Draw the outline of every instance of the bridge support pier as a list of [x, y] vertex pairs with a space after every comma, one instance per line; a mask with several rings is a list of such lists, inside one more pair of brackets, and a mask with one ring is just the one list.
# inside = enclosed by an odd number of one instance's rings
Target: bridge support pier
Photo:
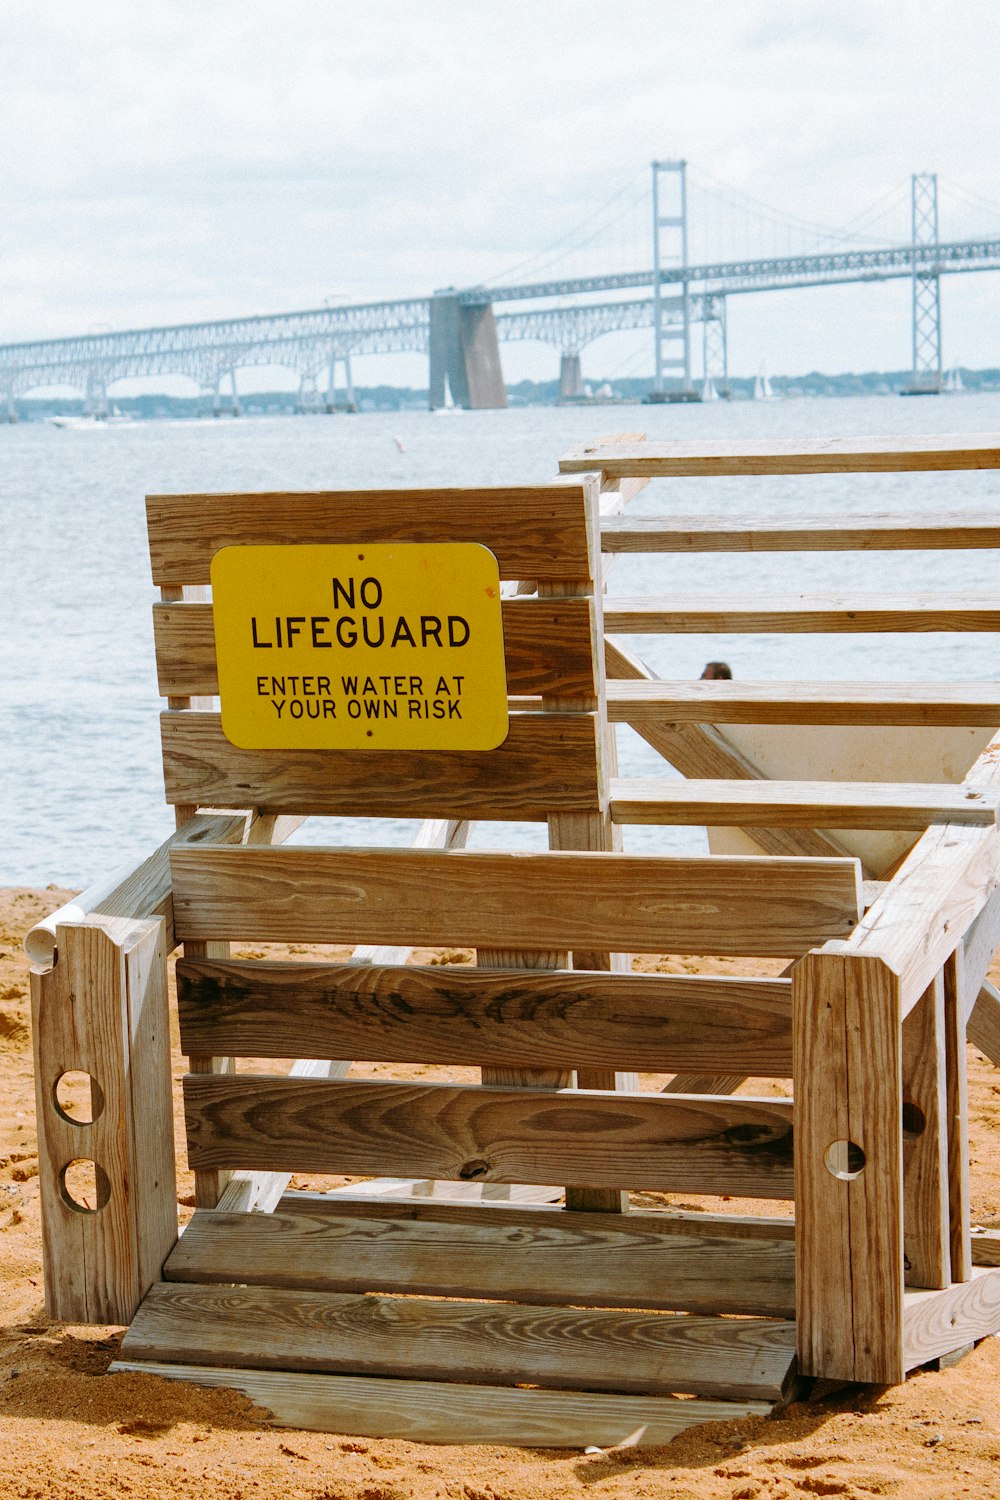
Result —
[[93, 417], [99, 420], [106, 420], [109, 414], [109, 410], [106, 383], [102, 374], [94, 370], [90, 370], [87, 374], [84, 409], [85, 415]]
[[0, 422], [8, 424], [14, 424], [18, 422], [19, 416], [15, 400], [14, 394], [12, 389], [8, 389], [4, 394], [2, 415], [0, 415]]
[[491, 303], [462, 304], [453, 293], [437, 293], [430, 300], [430, 338], [429, 405], [432, 410], [446, 405], [448, 390], [455, 405], [471, 409], [492, 409], [506, 407], [506, 400], [494, 314]]
[[220, 418], [224, 411], [222, 388], [222, 380], [228, 375], [230, 390], [228, 409], [230, 415], [237, 418], [242, 414], [237, 389], [235, 371], [221, 372], [216, 378], [213, 390], [212, 411], [213, 417]]
[[561, 356], [560, 368], [559, 401], [565, 401], [581, 397], [583, 393], [583, 385], [580, 354], [576, 352], [564, 352]]
[[331, 352], [329, 363], [325, 410], [329, 415], [338, 411], [337, 400], [337, 364], [342, 362], [344, 371], [344, 402], [341, 409], [350, 413], [357, 413], [358, 407], [352, 377], [349, 352]]

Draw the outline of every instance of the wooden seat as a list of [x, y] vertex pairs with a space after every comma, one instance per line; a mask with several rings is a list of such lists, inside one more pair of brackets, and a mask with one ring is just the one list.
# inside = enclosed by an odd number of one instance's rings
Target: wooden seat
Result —
[[[660, 683], [604, 635], [604, 570], [615, 551], [864, 546], [1000, 545], [993, 518], [837, 521], [625, 520], [620, 513], [645, 476], [979, 466], [1000, 460], [988, 444], [817, 444], [756, 451], [626, 442], [570, 454], [558, 484], [467, 489], [152, 497], [148, 505], [166, 793], [180, 830], [147, 865], [55, 925], [56, 962], [34, 981], [48, 1306], [58, 1316], [129, 1322], [116, 1367], [242, 1388], [282, 1422], [389, 1436], [570, 1445], [667, 1440], [690, 1423], [770, 1410], [797, 1390], [800, 1373], [882, 1382], [1000, 1322], [995, 1246], [970, 1239], [961, 1053], [966, 1010], [986, 1038], [1000, 1008], [979, 990], [1000, 925], [996, 750], [977, 761], [962, 785], [761, 781], [708, 727], [714, 722], [1000, 724], [995, 685]], [[498, 559], [509, 734], [488, 749], [235, 745], [223, 729], [210, 566], [223, 547], [479, 543]], [[616, 630], [984, 629], [1000, 622], [988, 598], [629, 599], [607, 607]], [[198, 1207], [181, 1238], [174, 1215], [164, 955], [175, 944], [187, 1143]], [[624, 852], [621, 825], [671, 822], [747, 827], [763, 854], [694, 856]], [[862, 826], [922, 835], [898, 873], [874, 886], [826, 830]], [[309, 816], [423, 820], [413, 848], [366, 846], [336, 823], [321, 846], [286, 842]], [[611, 724], [632, 723], [691, 780], [619, 780]], [[56, 1079], [70, 1064], [90, 1071], [108, 1108], [82, 1128], [52, 1109]], [[763, 975], [634, 972], [629, 954], [773, 961]], [[471, 823], [543, 825], [550, 848], [464, 849]], [[88, 1216], [66, 1199], [64, 1161], [89, 1150], [103, 1173], [100, 1210]], [[774, 1215], [699, 1212], [633, 1193], [773, 1200]], [[234, 956], [231, 944], [347, 945], [353, 956]], [[295, 1190], [295, 1177], [368, 1180]], [[448, 962], [409, 963], [413, 948], [442, 950]], [[90, 1008], [69, 1004], [99, 976]], [[744, 1078], [779, 1083], [737, 1095]]]

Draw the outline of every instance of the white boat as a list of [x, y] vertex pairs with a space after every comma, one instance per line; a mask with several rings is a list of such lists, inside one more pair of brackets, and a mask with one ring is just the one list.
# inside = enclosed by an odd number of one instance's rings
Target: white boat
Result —
[[108, 422], [91, 415], [55, 415], [48, 418], [49, 424], [61, 429], [79, 431], [85, 431], [106, 430]]
[[964, 392], [964, 386], [960, 371], [957, 367], [954, 367], [946, 373], [943, 388], [946, 393], [951, 393], [955, 394]]
[[755, 379], [753, 399], [767, 401], [780, 399], [773, 390], [768, 374], [762, 369]]

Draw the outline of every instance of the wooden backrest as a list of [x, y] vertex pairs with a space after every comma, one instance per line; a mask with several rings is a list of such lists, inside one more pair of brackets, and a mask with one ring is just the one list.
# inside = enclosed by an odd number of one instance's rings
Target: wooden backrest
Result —
[[[251, 806], [265, 813], [538, 820], [553, 812], [593, 812], [601, 803], [597, 708], [600, 675], [593, 584], [599, 555], [592, 481], [545, 486], [292, 494], [154, 496], [147, 503], [152, 572], [163, 598], [153, 609], [159, 687], [170, 706], [161, 723], [166, 799], [177, 806]], [[227, 545], [475, 541], [494, 552], [509, 595], [502, 604], [508, 691], [513, 701], [507, 740], [490, 752], [413, 751], [360, 752], [339, 750], [247, 751], [228, 743], [213, 701], [218, 689], [212, 607], [205, 594], [213, 555]], [[534, 596], [513, 597], [517, 582], [529, 579], [537, 586]]]

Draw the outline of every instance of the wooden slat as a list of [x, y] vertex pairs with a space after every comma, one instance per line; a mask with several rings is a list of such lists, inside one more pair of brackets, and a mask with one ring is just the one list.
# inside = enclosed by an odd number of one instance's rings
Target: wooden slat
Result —
[[971, 1235], [972, 1260], [974, 1266], [1000, 1267], [1000, 1230], [977, 1227]]
[[770, 824], [799, 827], [886, 829], [922, 829], [935, 822], [963, 823], [988, 826], [996, 822], [1000, 791], [948, 785], [760, 780], [678, 780], [652, 779], [612, 781], [612, 817], [616, 823], [662, 825], [676, 824], [757, 826]]
[[121, 1344], [124, 1357], [263, 1367], [433, 1379], [445, 1376], [474, 1383], [514, 1383], [641, 1394], [668, 1394], [682, 1389], [697, 1394], [777, 1399], [787, 1375], [794, 1347], [793, 1326], [785, 1322], [555, 1308], [324, 1293], [161, 1283], [152, 1288]]
[[389, 542], [476, 542], [496, 553], [502, 578], [569, 579], [594, 576], [584, 517], [584, 484], [323, 492], [148, 496], [146, 504], [153, 580], [158, 584], [209, 584], [211, 557], [227, 545], [338, 544]]
[[497, 1208], [474, 1215], [434, 1203], [360, 1205], [335, 1201], [299, 1203], [286, 1198], [274, 1214], [196, 1213], [163, 1269], [164, 1280], [268, 1285], [315, 1290], [423, 1294], [555, 1304], [589, 1305], [791, 1317], [794, 1312], [794, 1248], [791, 1241], [757, 1237], [735, 1238], [658, 1215], [634, 1212], [614, 1219], [603, 1213]]
[[671, 595], [667, 599], [610, 597], [605, 604], [605, 628], [609, 631], [640, 634], [868, 632], [1000, 631], [1000, 599], [996, 594], [982, 595], [917, 593], [897, 596], [879, 593], [829, 594], [776, 596], [754, 595], [715, 597], [703, 594]]
[[636, 724], [652, 721], [688, 721], [718, 723], [760, 723], [876, 725], [959, 725], [989, 728], [1000, 723], [1000, 684], [994, 682], [958, 683], [776, 682], [688, 681], [608, 682], [608, 720]]
[[560, 460], [560, 471], [570, 473], [598, 469], [609, 478], [630, 476], [657, 477], [935, 471], [1000, 468], [1000, 447], [994, 434], [959, 434], [951, 435], [897, 435], [890, 437], [830, 437], [802, 439], [653, 441], [591, 444], [574, 447]]
[[992, 510], [899, 515], [885, 513], [836, 518], [829, 513], [783, 518], [766, 517], [736, 519], [731, 516], [704, 515], [612, 518], [602, 523], [602, 549], [607, 553], [835, 551], [874, 550], [928, 550], [1000, 548], [1000, 521]]
[[850, 933], [860, 913], [859, 871], [855, 859], [809, 860], [568, 853], [507, 853], [273, 848], [234, 849], [179, 850], [172, 855], [175, 921], [183, 938], [211, 937], [253, 941], [387, 941], [550, 950], [561, 948], [793, 956], [825, 938]]
[[727, 1062], [749, 1076], [791, 1076], [790, 981], [575, 971], [486, 970], [455, 966], [370, 967], [242, 960], [223, 962], [181, 959], [176, 968], [182, 1051], [282, 1058], [310, 1049], [312, 1056], [386, 1061], [665, 1072], [708, 1069]]
[[397, 1083], [384, 1080], [315, 1081], [260, 1075], [230, 1077], [187, 1075], [184, 1086], [190, 1160], [193, 1167], [331, 1172], [376, 1176], [382, 1173], [465, 1180], [571, 1184], [786, 1198], [791, 1195], [791, 1101], [724, 1098]]
[[906, 1368], [911, 1369], [988, 1335], [1000, 1332], [1000, 1269], [977, 1268], [971, 1272], [969, 1280], [940, 1291], [909, 1290], [905, 1295], [904, 1324], [904, 1357]]
[[966, 1026], [962, 1001], [962, 954], [959, 948], [946, 962], [943, 970], [946, 1140], [950, 1198], [950, 1244], [951, 1280], [956, 1282], [968, 1281], [972, 1271], [970, 1193], [969, 1121], [966, 1042]]
[[[508, 692], [514, 695], [579, 695], [595, 693], [595, 681], [591, 602], [585, 598], [574, 597], [557, 599], [506, 598], [501, 602]], [[152, 610], [160, 695], [215, 695], [219, 693], [211, 603], [155, 603]]]
[[1000, 992], [988, 980], [982, 987], [970, 1013], [967, 1025], [968, 1040], [996, 1065], [1000, 1067]]
[[[735, 778], [743, 780], [763, 780], [762, 772], [744, 757], [712, 726], [694, 723], [654, 724], [638, 724], [635, 732], [687, 778]], [[837, 856], [843, 851], [826, 835], [814, 829], [789, 830], [771, 827], [753, 830], [751, 837], [764, 853], [775, 855]], [[630, 680], [654, 680], [655, 674], [619, 641], [605, 637], [605, 655], [608, 676]]]
[[902, 1029], [904, 1244], [906, 1285], [940, 1289], [951, 1283], [948, 1145], [943, 977], [939, 975], [904, 1021]]
[[423, 1381], [322, 1375], [116, 1360], [110, 1371], [145, 1373], [204, 1386], [235, 1388], [268, 1412], [276, 1426], [441, 1444], [503, 1444], [545, 1448], [569, 1448], [664, 1445], [692, 1425], [769, 1413], [772, 1403], [626, 1396]]
[[[797, 1326], [799, 1369], [805, 1375], [878, 1383], [897, 1383], [903, 1378], [902, 1341], [903, 1258], [900, 987], [896, 976], [880, 961], [820, 951], [806, 956], [793, 973]], [[864, 1154], [853, 1161], [848, 1142]]]
[[322, 815], [541, 820], [554, 806], [572, 810], [595, 807], [598, 795], [595, 769], [596, 717], [588, 714], [512, 713], [508, 738], [496, 750], [483, 752], [288, 750], [277, 752], [239, 750], [224, 737], [218, 714], [186, 712], [160, 716], [167, 801], [212, 806], [253, 805], [269, 812], [296, 812]]

